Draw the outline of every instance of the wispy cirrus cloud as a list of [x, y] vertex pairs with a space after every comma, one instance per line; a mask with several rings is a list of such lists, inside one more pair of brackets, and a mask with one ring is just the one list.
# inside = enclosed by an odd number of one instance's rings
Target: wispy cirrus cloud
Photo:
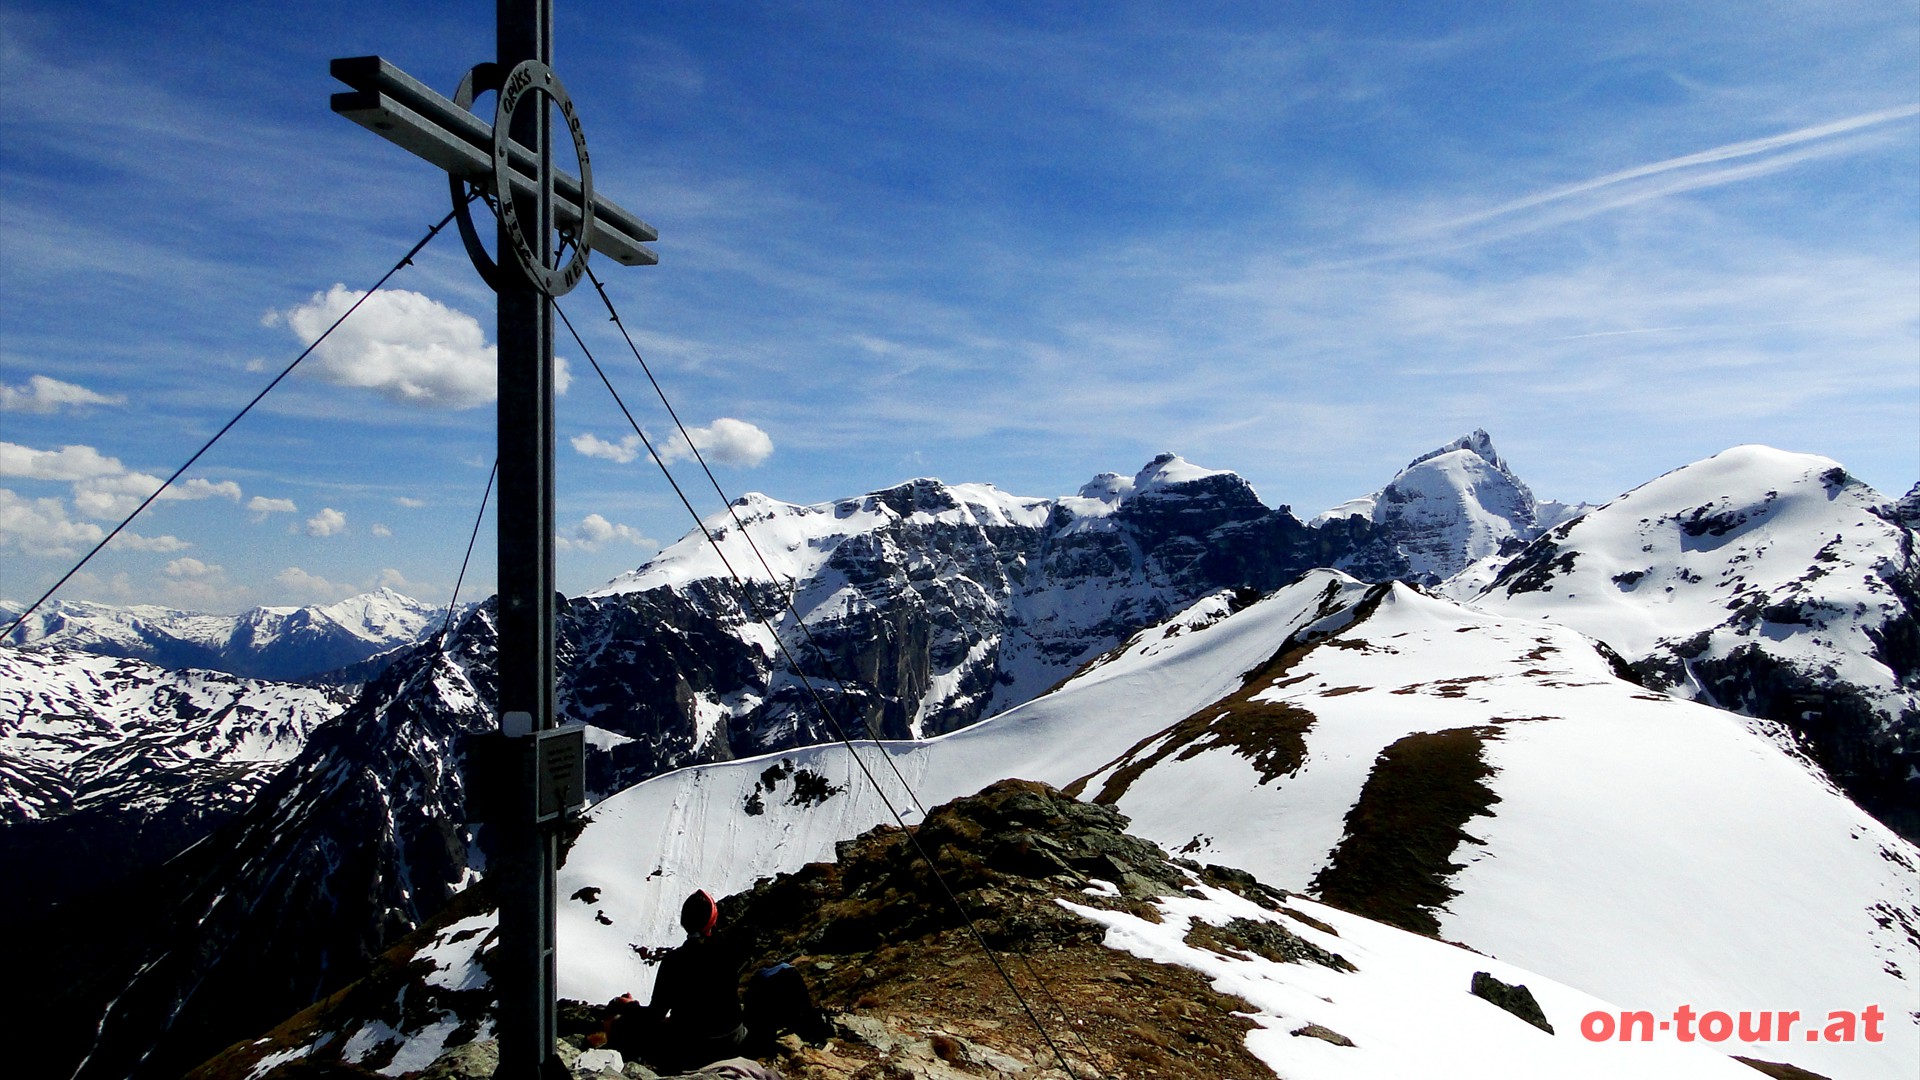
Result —
[[1487, 208], [1415, 227], [1410, 237], [1457, 245], [1503, 239], [1676, 194], [1755, 179], [1810, 161], [1856, 152], [1868, 146], [1861, 134], [1920, 117], [1920, 104], [1909, 104], [1860, 114], [1757, 139], [1744, 140], [1617, 171], [1543, 191]]

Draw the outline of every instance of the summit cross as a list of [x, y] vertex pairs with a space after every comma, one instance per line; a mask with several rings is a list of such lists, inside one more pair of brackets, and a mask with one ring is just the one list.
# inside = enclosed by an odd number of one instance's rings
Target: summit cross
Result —
[[[494, 741], [497, 775], [470, 769], [469, 800], [487, 805], [487, 827], [499, 840], [491, 873], [500, 907], [498, 1079], [547, 1080], [568, 1075], [556, 1052], [556, 873], [559, 821], [584, 802], [581, 727], [556, 727], [554, 685], [553, 298], [568, 292], [584, 275], [590, 250], [631, 266], [658, 262], [646, 243], [658, 237], [646, 223], [596, 192], [581, 122], [552, 65], [552, 0], [497, 0], [497, 60], [472, 68], [450, 100], [378, 56], [336, 59], [330, 69], [352, 91], [333, 95], [332, 109], [446, 171], [467, 253], [498, 297], [498, 655], [500, 734]], [[467, 209], [476, 193], [485, 196], [498, 215], [497, 262], [484, 250]], [[579, 175], [555, 169], [549, 107], [558, 111]], [[475, 95], [491, 91], [498, 95], [491, 125], [469, 110]]]

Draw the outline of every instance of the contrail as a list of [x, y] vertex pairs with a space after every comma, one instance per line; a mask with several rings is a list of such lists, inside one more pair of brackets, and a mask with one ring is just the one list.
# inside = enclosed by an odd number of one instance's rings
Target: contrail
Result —
[[1920, 115], [1920, 103], [1862, 114], [1769, 137], [1728, 144], [1702, 151], [1608, 174], [1586, 181], [1549, 190], [1454, 220], [1443, 228], [1455, 228], [1570, 198], [1619, 184], [1685, 168], [1756, 155], [1865, 128]]

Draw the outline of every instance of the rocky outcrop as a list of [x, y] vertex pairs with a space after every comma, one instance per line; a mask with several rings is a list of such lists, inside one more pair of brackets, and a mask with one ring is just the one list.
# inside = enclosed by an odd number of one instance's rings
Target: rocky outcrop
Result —
[[[1051, 1080], [1143, 1069], [1178, 1080], [1271, 1074], [1245, 1047], [1247, 1003], [1214, 990], [1199, 972], [1143, 959], [1103, 945], [1104, 929], [1064, 904], [1153, 914], [1153, 901], [1204, 885], [1241, 897], [1267, 912], [1283, 912], [1288, 896], [1236, 871], [1173, 859], [1154, 844], [1127, 834], [1122, 814], [1072, 799], [1043, 784], [1012, 779], [934, 809], [911, 834], [888, 826], [841, 843], [834, 862], [813, 864], [721, 901], [720, 943], [747, 951], [747, 970], [791, 960], [831, 1019], [831, 1039], [808, 1044], [790, 1033], [764, 1060], [790, 1080], [861, 1076], [940, 1080], [1000, 1077]], [[366, 1076], [423, 1070], [428, 1077], [483, 1076], [492, 1063], [493, 998], [484, 972], [494, 937], [483, 885], [387, 955], [371, 974], [325, 1002], [233, 1045], [188, 1074], [194, 1080], [264, 1080], [301, 1075]], [[1302, 939], [1278, 916], [1195, 923], [1190, 940], [1217, 953], [1353, 970], [1343, 957]], [[615, 1056], [583, 1049], [598, 1020], [594, 1008], [563, 1002], [560, 1055], [576, 1077], [601, 1076]], [[1011, 968], [1031, 1001], [1015, 999], [993, 970]], [[617, 1076], [652, 1077], [645, 1064], [622, 1060]], [[1059, 1019], [1061, 1010], [1101, 1021], [1072, 1026]], [[1038, 997], [1032, 973], [1043, 964], [1048, 997]], [[1037, 1010], [1048, 1032], [1038, 1033], [1026, 1009]]]

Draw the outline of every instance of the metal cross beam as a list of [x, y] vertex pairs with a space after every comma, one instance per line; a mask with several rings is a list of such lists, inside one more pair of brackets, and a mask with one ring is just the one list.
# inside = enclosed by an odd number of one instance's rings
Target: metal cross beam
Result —
[[[331, 75], [355, 89], [332, 96], [332, 109], [458, 178], [485, 185], [493, 176], [493, 126], [380, 57], [335, 58], [330, 64]], [[656, 230], [630, 212], [598, 194], [593, 198], [595, 227], [587, 242], [592, 249], [628, 266], [658, 264], [657, 254], [643, 245], [658, 238]], [[558, 169], [554, 171], [554, 213], [562, 229], [576, 230], [580, 219], [580, 180]], [[538, 155], [516, 142], [511, 144], [512, 183], [516, 196], [531, 197], [538, 182]]]
[[[558, 1080], [568, 1073], [555, 1052], [557, 956], [555, 918], [559, 820], [581, 803], [581, 727], [556, 728], [555, 685], [553, 302], [583, 275], [589, 249], [628, 265], [654, 265], [654, 229], [594, 190], [584, 137], [564, 88], [552, 70], [552, 0], [497, 0], [497, 59], [470, 72], [456, 102], [443, 97], [378, 56], [334, 60], [331, 71], [353, 89], [333, 97], [332, 108], [438, 167], [453, 178], [456, 209], [465, 208], [464, 182], [491, 194], [499, 218], [497, 267], [462, 216], [462, 233], [477, 267], [498, 292], [498, 656], [500, 735], [474, 742], [469, 759], [468, 802], [485, 804], [488, 833], [498, 836], [488, 877], [500, 906], [500, 943], [497, 963], [499, 1066], [494, 1076], [511, 1080]], [[580, 169], [578, 178], [554, 169], [549, 106], [557, 107]], [[472, 90], [498, 91], [494, 125], [464, 109]], [[571, 261], [561, 267], [553, 239], [556, 225], [571, 239]]]

